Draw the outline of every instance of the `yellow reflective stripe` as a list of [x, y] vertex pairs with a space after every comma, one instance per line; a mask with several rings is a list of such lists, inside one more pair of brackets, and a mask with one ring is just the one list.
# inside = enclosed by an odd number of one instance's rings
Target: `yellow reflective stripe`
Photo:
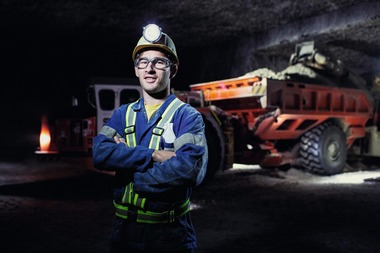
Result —
[[115, 209], [115, 214], [119, 217], [125, 219], [129, 218], [128, 217], [128, 207], [117, 204], [114, 200], [113, 202]]
[[174, 210], [171, 210], [169, 213], [169, 222], [174, 222], [175, 220], [175, 214]]
[[133, 205], [134, 205], [142, 209], [144, 209], [146, 200], [146, 198], [140, 198], [138, 194], [136, 193], [135, 192], [134, 201]]
[[264, 94], [266, 90], [266, 86], [264, 85], [261, 85], [257, 86], [253, 86], [252, 89], [252, 94], [255, 95], [264, 95]]
[[131, 141], [130, 136], [132, 133], [133, 132], [128, 132], [128, 134], [126, 130], [129, 129], [130, 125], [130, 117], [129, 117], [131, 109], [132, 104], [130, 104], [127, 109], [126, 116], [126, 127], [125, 131], [126, 135], [126, 142], [128, 146], [128, 147], [132, 147], [130, 145]]
[[141, 201], [141, 205], [140, 205], [143, 210], [145, 208], [146, 198], [142, 198]]
[[133, 183], [128, 184], [125, 188], [124, 193], [122, 199], [122, 203], [127, 204], [132, 204], [133, 194], [134, 194], [133, 189]]
[[158, 124], [159, 127], [163, 128], [164, 124], [168, 122], [169, 123], [174, 115], [175, 111], [183, 105], [184, 105], [184, 102], [183, 102], [177, 98], [175, 98], [168, 107], [165, 111], [162, 118], [167, 120], [163, 121], [161, 120]]
[[266, 91], [266, 86], [261, 86], [260, 93], [260, 94], [264, 95]]
[[179, 210], [183, 209], [183, 213], [182, 211], [179, 215], [181, 217], [186, 214], [186, 213], [190, 211], [190, 199], [186, 199], [188, 200], [186, 201], [180, 206]]
[[164, 127], [165, 123], [170, 123], [173, 117], [176, 110], [184, 104], [184, 102], [183, 102], [177, 98], [175, 98], [169, 105], [166, 109], [157, 125], [153, 131], [153, 132], [149, 146], [149, 148], [151, 148], [157, 150], [159, 149], [159, 144], [160, 138], [164, 131]]
[[128, 186], [126, 187], [125, 188], [124, 193], [122, 199], [122, 203], [128, 203], [128, 201], [127, 197], [129, 194], [128, 190]]
[[149, 148], [157, 150], [159, 150], [159, 143], [160, 135], [155, 135], [153, 134], [151, 138], [150, 145], [149, 143]]
[[153, 134], [161, 136], [163, 134], [164, 130], [165, 129], [161, 128], [155, 127], [152, 132], [153, 132]]
[[137, 222], [144, 223], [152, 224], [167, 223], [169, 222], [168, 217], [167, 215], [168, 211], [161, 213], [149, 212], [151, 211], [144, 212], [138, 209]]
[[140, 198], [138, 193], [134, 192], [133, 188], [133, 184], [132, 182], [126, 186], [121, 200], [123, 204], [130, 204], [138, 207], [142, 209], [144, 209], [145, 208], [146, 198]]
[[134, 205], [141, 208], [142, 209], [144, 209], [145, 204], [146, 200], [146, 198], [141, 198], [137, 195], [139, 194], [136, 194], [134, 200]]
[[138, 194], [136, 193], [135, 192], [133, 203], [134, 206], [140, 207], [141, 199], [140, 199]]
[[180, 208], [185, 208], [186, 206], [190, 207], [190, 198], [188, 198], [184, 203], [180, 205]]
[[136, 113], [132, 108], [132, 106], [138, 102], [138, 101], [135, 102], [130, 104], [127, 109], [126, 116], [126, 126], [125, 130], [126, 136], [126, 142], [129, 148], [130, 146], [131, 148], [136, 146], [135, 124], [136, 120]]
[[[156, 224], [163, 223], [170, 223], [175, 221], [175, 219], [181, 217], [187, 213], [190, 209], [190, 199], [188, 199], [177, 209], [170, 210], [160, 213], [149, 211], [137, 210], [137, 219], [136, 221], [140, 223]], [[113, 202], [115, 209], [115, 214], [119, 217], [123, 218], [124, 219], [128, 219], [128, 210], [129, 210], [128, 206], [120, 205], [113, 201]]]
[[157, 126], [153, 129], [152, 134], [152, 136], [150, 141], [149, 148], [154, 148], [152, 149], [158, 150], [159, 148], [159, 144], [160, 138], [164, 131], [164, 129]]

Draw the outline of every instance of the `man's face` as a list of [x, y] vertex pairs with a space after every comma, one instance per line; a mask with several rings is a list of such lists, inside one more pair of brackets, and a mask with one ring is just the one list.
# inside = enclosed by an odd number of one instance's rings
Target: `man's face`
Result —
[[[170, 74], [171, 70], [170, 66], [163, 68], [158, 69], [153, 66], [155, 62], [148, 62], [147, 67], [145, 68], [139, 68], [135, 65], [135, 73], [139, 80], [140, 84], [145, 92], [149, 94], [154, 94], [162, 91], [166, 89], [170, 89], [169, 84], [170, 86]], [[149, 61], [155, 58], [161, 58], [165, 60], [169, 60], [162, 52], [153, 50], [147, 50], [142, 53], [139, 57], [139, 59], [144, 58]], [[157, 68], [161, 63], [157, 63]]]

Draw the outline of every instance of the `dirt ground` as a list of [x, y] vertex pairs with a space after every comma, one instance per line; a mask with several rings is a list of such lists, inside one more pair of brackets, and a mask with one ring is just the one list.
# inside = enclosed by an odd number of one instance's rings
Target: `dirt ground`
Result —
[[[330, 177], [320, 177], [292, 169], [286, 172], [279, 172], [264, 170], [252, 166], [218, 173], [212, 181], [194, 191], [191, 213], [198, 238], [198, 248], [195, 253], [240, 252], [332, 252], [380, 252], [380, 185], [379, 180], [380, 170], [352, 172]], [[92, 172], [62, 161], [40, 161], [30, 159], [22, 161], [0, 161], [0, 253], [29, 252], [82, 253], [107, 252], [113, 213], [112, 200], [112, 176]]]

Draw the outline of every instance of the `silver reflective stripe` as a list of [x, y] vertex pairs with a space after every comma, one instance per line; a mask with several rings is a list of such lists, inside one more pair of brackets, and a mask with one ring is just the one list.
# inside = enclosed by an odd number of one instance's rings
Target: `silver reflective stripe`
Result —
[[[115, 129], [112, 128], [108, 126], [103, 126], [100, 131], [99, 134], [102, 134], [109, 138], [113, 138], [116, 135], [118, 135]], [[120, 134], [119, 136], [121, 137]]]
[[174, 149], [177, 150], [183, 145], [189, 143], [200, 146], [206, 146], [206, 140], [204, 135], [198, 135], [190, 133], [186, 133], [178, 137], [174, 142]]
[[207, 160], [208, 155], [208, 151], [207, 142], [204, 134], [198, 134], [186, 133], [176, 138], [174, 142], [174, 150], [176, 151], [180, 148], [185, 144], [193, 144], [195, 145], [204, 147], [205, 151], [203, 155], [202, 154], [202, 159], [195, 165], [194, 169], [195, 175], [194, 173], [194, 178], [196, 181], [196, 185], [198, 185], [203, 181], [204, 177], [205, 177], [208, 159]]
[[177, 109], [182, 106], [185, 103], [183, 102], [177, 98], [175, 98], [169, 105], [166, 109], [157, 125], [153, 130], [153, 132], [149, 146], [149, 148], [151, 148], [157, 150], [159, 149], [159, 146], [160, 138], [164, 131], [164, 127], [165, 123], [169, 123]]

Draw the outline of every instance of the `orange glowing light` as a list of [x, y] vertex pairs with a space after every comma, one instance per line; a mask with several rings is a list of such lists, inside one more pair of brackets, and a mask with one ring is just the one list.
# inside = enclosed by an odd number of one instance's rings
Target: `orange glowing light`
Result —
[[40, 145], [40, 151], [45, 152], [49, 151], [49, 150], [51, 139], [50, 131], [48, 125], [47, 117], [43, 115], [42, 119], [41, 130], [39, 139]]

